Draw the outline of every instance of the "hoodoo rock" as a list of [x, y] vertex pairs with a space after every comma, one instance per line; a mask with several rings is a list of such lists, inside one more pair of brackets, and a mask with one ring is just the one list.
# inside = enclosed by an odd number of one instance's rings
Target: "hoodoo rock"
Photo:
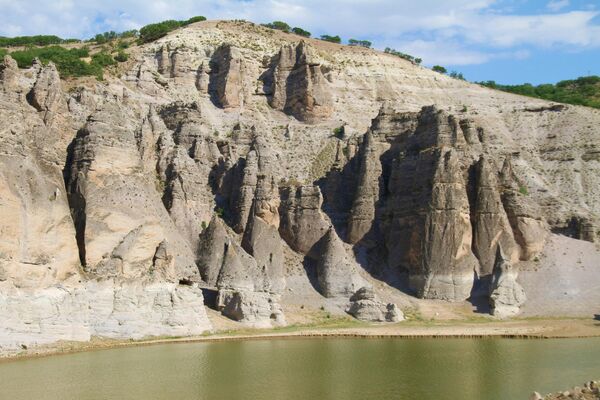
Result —
[[215, 51], [211, 60], [211, 71], [209, 89], [216, 105], [226, 109], [239, 107], [243, 107], [243, 94], [242, 83], [244, 79], [243, 72], [242, 58], [239, 50], [229, 45], [224, 45]]
[[476, 201], [473, 213], [473, 225], [474, 229], [473, 248], [475, 254], [479, 260], [479, 276], [489, 276], [492, 272], [496, 257], [496, 247], [501, 246], [508, 253], [511, 260], [518, 260], [518, 251], [510, 224], [502, 203], [495, 171], [486, 158], [482, 157], [477, 164]]
[[367, 132], [360, 150], [359, 156], [361, 165], [354, 199], [348, 220], [348, 225], [346, 237], [347, 241], [353, 244], [358, 242], [372, 229], [375, 216], [376, 204], [379, 199], [379, 195], [382, 183], [382, 168], [376, 143], [371, 132]]
[[302, 186], [284, 188], [282, 192], [282, 199], [280, 209], [280, 215], [281, 221], [279, 229], [281, 236], [288, 244], [293, 249], [303, 254], [315, 253], [310, 251], [315, 245], [326, 233], [329, 225], [322, 215], [321, 211], [322, 197], [319, 188], [315, 186], [304, 185]]
[[327, 297], [346, 297], [354, 292], [365, 284], [364, 279], [359, 275], [355, 265], [348, 258], [343, 243], [339, 238], [331, 226], [328, 231], [318, 243], [317, 245], [320, 256], [317, 263], [317, 274], [320, 292]]
[[302, 41], [296, 46], [288, 45], [281, 48], [277, 57], [271, 74], [265, 80], [265, 84], [270, 87], [267, 92], [270, 93], [269, 102], [272, 107], [285, 112], [302, 121], [310, 122], [330, 117], [333, 109], [331, 96], [328, 89], [328, 83], [322, 72], [320, 63], [316, 61], [311, 48], [306, 42]]
[[526, 302], [526, 296], [524, 290], [517, 281], [517, 271], [515, 271], [510, 261], [504, 254], [500, 244], [497, 248], [496, 256], [490, 288], [490, 305], [493, 315], [502, 318], [510, 317], [519, 314], [519, 308]]
[[45, 123], [48, 123], [55, 114], [59, 111], [66, 111], [66, 104], [62, 92], [59, 74], [54, 63], [49, 63], [48, 65], [41, 68], [38, 74], [35, 84], [27, 96], [28, 102], [40, 112]]

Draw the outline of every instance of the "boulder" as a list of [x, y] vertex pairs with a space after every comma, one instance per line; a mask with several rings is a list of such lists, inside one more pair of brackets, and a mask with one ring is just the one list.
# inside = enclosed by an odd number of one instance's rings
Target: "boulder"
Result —
[[404, 320], [404, 316], [402, 312], [395, 304], [391, 303], [386, 304], [380, 301], [375, 294], [372, 288], [368, 287], [362, 287], [353, 294], [350, 299], [350, 305], [346, 312], [359, 320], [371, 322], [398, 322]]
[[248, 323], [256, 327], [263, 327], [282, 326], [286, 324], [285, 318], [276, 297], [268, 293], [262, 292], [255, 292], [240, 290], [219, 290], [217, 301], [217, 308], [224, 315], [236, 321]]

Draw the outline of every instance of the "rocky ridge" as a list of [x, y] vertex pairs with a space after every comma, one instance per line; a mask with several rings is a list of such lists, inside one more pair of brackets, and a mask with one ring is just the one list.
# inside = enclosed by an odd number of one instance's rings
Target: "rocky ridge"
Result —
[[[418, 298], [456, 302], [484, 300], [498, 317], [514, 316], [528, 305], [546, 301], [536, 290], [524, 295], [538, 276], [547, 280], [549, 244], [564, 243], [565, 256], [581, 248], [571, 243], [588, 242], [585, 266], [567, 258], [559, 268], [576, 278], [582, 293], [595, 293], [600, 281], [584, 277], [597, 276], [600, 256], [597, 246], [600, 209], [600, 159], [595, 158], [600, 112], [582, 107], [555, 107], [543, 101], [493, 91], [440, 75], [384, 53], [300, 38], [244, 22], [208, 21], [177, 30], [158, 41], [131, 49], [131, 61], [104, 82], [61, 81], [54, 66], [37, 63], [22, 71], [9, 56], [0, 67], [0, 209], [5, 217], [0, 225], [0, 316], [4, 320], [1, 345], [11, 346], [60, 340], [87, 340], [90, 336], [135, 337], [168, 334], [196, 334], [211, 328], [204, 304], [239, 322], [264, 327], [285, 324], [286, 301], [306, 290], [302, 279], [314, 289], [313, 299], [364, 320], [401, 321], [403, 313], [394, 302], [420, 304]], [[582, 302], [581, 294], [559, 300], [565, 307]], [[17, 315], [28, 315], [33, 324], [21, 324]], [[213, 305], [204, 297], [217, 293]]]

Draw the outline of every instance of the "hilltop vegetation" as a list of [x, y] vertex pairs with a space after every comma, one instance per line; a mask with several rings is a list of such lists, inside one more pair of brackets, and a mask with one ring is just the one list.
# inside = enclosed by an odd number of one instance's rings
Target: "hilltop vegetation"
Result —
[[179, 21], [177, 20], [168, 20], [157, 23], [150, 24], [143, 27], [139, 30], [139, 39], [141, 43], [147, 43], [158, 39], [165, 36], [170, 32], [178, 28], [183, 27], [196, 22], [204, 21], [207, 19], [203, 16], [196, 16], [186, 20]]
[[0, 47], [7, 47], [30, 46], [46, 46], [50, 45], [59, 44], [73, 43], [82, 42], [78, 39], [63, 39], [57, 36], [51, 35], [37, 35], [35, 36], [22, 36], [10, 38], [6, 37], [0, 36]]
[[558, 102], [591, 107], [600, 108], [600, 76], [588, 76], [584, 77], [580, 77], [574, 80], [567, 80], [561, 81], [556, 84], [543, 84], [535, 86], [528, 83], [520, 85], [504, 85], [498, 84], [494, 81], [476, 82], [482, 85], [491, 88], [501, 90], [506, 92]]

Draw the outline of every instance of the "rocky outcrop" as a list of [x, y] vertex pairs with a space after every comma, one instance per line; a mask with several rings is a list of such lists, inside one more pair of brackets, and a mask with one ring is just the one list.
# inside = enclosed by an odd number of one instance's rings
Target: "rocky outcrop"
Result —
[[274, 179], [274, 157], [267, 144], [260, 136], [255, 136], [252, 142], [250, 150], [245, 158], [240, 159], [234, 167], [229, 197], [230, 223], [236, 233], [242, 233], [248, 222], [252, 207], [256, 198], [256, 213], [262, 213], [265, 220], [271, 220], [276, 226], [278, 222], [277, 209], [279, 201]]
[[3, 321], [0, 327], [0, 348], [5, 350], [20, 349], [22, 344], [30, 346], [51, 343], [58, 340], [73, 341], [88, 341], [94, 336], [123, 339], [140, 339], [151, 336], [180, 336], [199, 335], [211, 327], [205, 312], [202, 293], [198, 287], [156, 282], [148, 285], [137, 282], [120, 283], [110, 280], [101, 282], [89, 281], [74, 287], [58, 285], [38, 290], [10, 288], [0, 282], [0, 317]]
[[320, 63], [316, 61], [312, 48], [302, 40], [297, 46], [289, 45], [283, 46], [275, 60], [275, 64], [265, 80], [266, 92], [269, 96], [269, 104], [274, 108], [285, 112], [302, 121], [312, 122], [329, 117], [333, 110], [332, 100], [328, 88], [328, 83], [322, 73]]
[[453, 149], [443, 148], [422, 152], [418, 155], [394, 165], [389, 185], [392, 196], [384, 223], [389, 260], [395, 265], [408, 271], [410, 285], [420, 297], [439, 298], [454, 301], [468, 299], [473, 283], [473, 275], [478, 263], [471, 250], [472, 235], [468, 200], [457, 151]]
[[490, 276], [494, 267], [497, 246], [501, 246], [508, 255], [510, 260], [518, 261], [518, 251], [510, 224], [502, 203], [496, 173], [487, 158], [482, 157], [476, 167], [477, 172], [476, 187], [476, 201], [473, 213], [473, 250], [479, 261], [478, 276]]
[[243, 242], [250, 254], [237, 244], [221, 220], [215, 216], [208, 227], [201, 235], [198, 264], [202, 277], [207, 284], [218, 289], [217, 308], [224, 315], [235, 320], [262, 326], [269, 326], [273, 324], [285, 324], [285, 319], [278, 302], [280, 294], [285, 287], [285, 278], [283, 272], [283, 255], [276, 229], [266, 223], [259, 217], [254, 215], [246, 232]]
[[319, 284], [319, 291], [326, 297], [346, 297], [353, 293], [359, 288], [364, 286], [366, 282], [359, 274], [354, 263], [349, 260], [342, 242], [337, 235], [332, 226], [317, 244], [318, 251], [320, 255], [317, 264], [317, 277]]
[[40, 112], [45, 123], [48, 123], [57, 112], [66, 110], [66, 104], [62, 94], [61, 83], [59, 75], [55, 65], [51, 62], [46, 66], [42, 67], [39, 72], [35, 83], [27, 96], [28, 102]]
[[244, 234], [242, 241], [242, 246], [256, 261], [259, 269], [266, 271], [267, 276], [269, 283], [269, 291], [275, 293], [282, 293], [285, 287], [285, 273], [283, 248], [279, 234], [276, 226], [269, 223], [259, 215], [255, 214], [250, 220]]
[[286, 324], [285, 318], [277, 299], [268, 293], [237, 290], [220, 290], [218, 294], [217, 303], [217, 308], [224, 315], [236, 321], [248, 323], [255, 327], [265, 327], [282, 326]]
[[377, 297], [371, 288], [366, 287], [362, 287], [351, 296], [350, 301], [350, 305], [347, 311], [348, 313], [357, 319], [370, 322], [398, 322], [404, 320], [404, 316], [401, 310], [393, 303], [382, 303]]
[[219, 217], [215, 215], [210, 222], [206, 229], [201, 233], [199, 241], [197, 264], [203, 281], [212, 287], [216, 287], [218, 277], [223, 264], [225, 251], [229, 238], [222, 221]]
[[5, 55], [2, 64], [0, 64], [0, 85], [5, 93], [9, 93], [17, 90], [18, 86], [19, 72], [17, 62], [13, 58], [8, 55]]
[[524, 290], [517, 281], [517, 272], [513, 267], [510, 261], [504, 254], [500, 244], [497, 248], [495, 261], [492, 278], [490, 285], [490, 305], [492, 315], [502, 318], [516, 316], [519, 312], [519, 308], [526, 302], [526, 296]]
[[374, 139], [370, 131], [365, 134], [363, 143], [359, 152], [360, 168], [354, 199], [348, 220], [348, 224], [346, 238], [348, 242], [353, 244], [358, 242], [373, 228], [373, 222], [375, 218], [376, 204], [379, 199], [380, 187], [382, 184], [382, 171], [381, 162], [379, 159], [380, 153], [377, 148], [377, 144]]
[[[139, 172], [141, 163], [134, 133], [135, 129], [126, 111], [121, 107], [114, 105], [96, 112], [78, 133], [71, 147], [65, 171], [69, 202], [72, 212], [81, 262], [86, 272], [99, 277], [123, 277], [153, 280], [157, 278], [177, 281], [183, 278], [197, 281], [199, 276], [192, 251], [178, 233], [163, 205], [153, 182]], [[157, 248], [165, 239], [168, 243], [169, 252], [173, 255], [173, 262], [167, 270], [156, 270], [152, 263]]]
[[596, 400], [600, 399], [600, 381], [590, 381], [585, 383], [582, 387], [575, 387], [571, 389], [543, 396], [539, 393], [535, 392], [530, 395], [529, 400], [566, 400], [570, 399], [575, 400]]
[[512, 168], [510, 157], [506, 157], [501, 171], [502, 187], [502, 201], [516, 241], [519, 246], [521, 260], [532, 260], [543, 250], [549, 230], [548, 225], [542, 216], [539, 206], [530, 200], [527, 195], [520, 190], [523, 186], [519, 187]]
[[231, 45], [225, 45], [218, 48], [214, 53], [210, 62], [210, 81], [208, 89], [215, 104], [225, 109], [242, 107], [244, 102], [243, 91], [243, 83], [244, 79], [243, 72], [243, 59], [239, 50]]
[[285, 187], [282, 191], [282, 199], [279, 213], [281, 220], [279, 231], [281, 236], [288, 244], [293, 249], [303, 254], [309, 254], [314, 255], [311, 250], [327, 231], [329, 225], [325, 220], [321, 212], [322, 197], [318, 186], [303, 185], [295, 187]]

